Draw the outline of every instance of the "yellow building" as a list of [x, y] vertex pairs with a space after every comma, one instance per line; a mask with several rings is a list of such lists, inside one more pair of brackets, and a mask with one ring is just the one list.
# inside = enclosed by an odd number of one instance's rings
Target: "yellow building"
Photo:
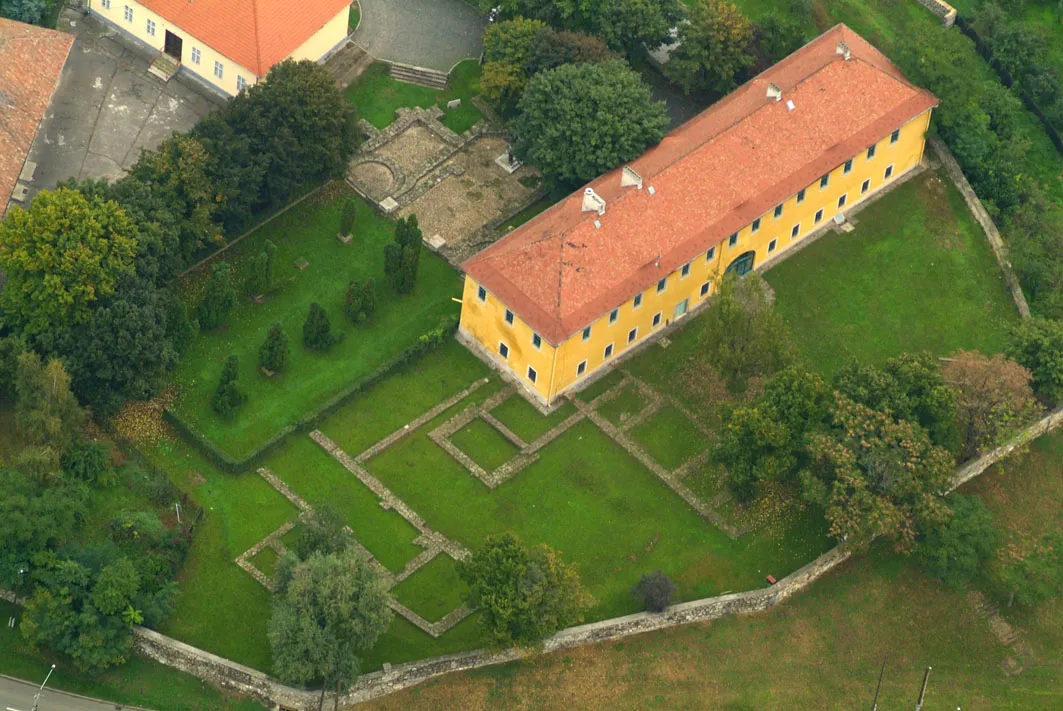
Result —
[[301, 0], [297, 3], [273, 0], [88, 0], [89, 10], [119, 30], [154, 49], [174, 72], [179, 67], [219, 92], [231, 96], [265, 76], [272, 66], [288, 58], [319, 61], [347, 40], [350, 0]]
[[628, 350], [680, 320], [713, 294], [715, 278], [725, 270], [743, 274], [772, 262], [920, 163], [935, 96], [909, 83], [888, 59], [844, 25], [837, 25], [671, 133], [636, 160], [593, 181], [467, 261], [459, 338], [482, 358], [509, 373], [535, 401], [547, 405]]

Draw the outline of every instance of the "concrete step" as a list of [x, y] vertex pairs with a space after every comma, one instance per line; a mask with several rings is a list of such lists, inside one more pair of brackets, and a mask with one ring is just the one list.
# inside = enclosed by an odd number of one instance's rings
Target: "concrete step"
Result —
[[447, 88], [448, 77], [446, 73], [426, 68], [396, 63], [392, 63], [390, 67], [390, 74], [392, 78], [405, 82], [424, 86], [435, 89], [443, 90]]
[[325, 67], [334, 78], [341, 89], [345, 89], [355, 82], [367, 68], [373, 64], [375, 59], [353, 42], [349, 42], [345, 47], [338, 51], [326, 61]]
[[148, 69], [149, 73], [161, 79], [162, 81], [167, 82], [176, 74], [180, 67], [180, 63], [165, 53], [159, 53], [152, 62]]

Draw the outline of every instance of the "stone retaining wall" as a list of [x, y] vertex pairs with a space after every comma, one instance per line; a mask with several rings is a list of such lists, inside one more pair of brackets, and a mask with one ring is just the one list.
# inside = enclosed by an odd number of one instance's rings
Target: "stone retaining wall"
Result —
[[947, 28], [952, 27], [955, 22], [957, 14], [957, 10], [950, 5], [942, 0], [916, 0], [922, 5], [941, 18], [943, 25]]

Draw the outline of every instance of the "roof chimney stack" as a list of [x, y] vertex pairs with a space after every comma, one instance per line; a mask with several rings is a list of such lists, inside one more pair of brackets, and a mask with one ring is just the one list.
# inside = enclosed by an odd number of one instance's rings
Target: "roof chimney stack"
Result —
[[844, 41], [840, 41], [836, 47], [836, 55], [842, 56], [845, 61], [850, 60], [851, 56], [851, 52], [849, 47]]
[[777, 102], [782, 100], [782, 91], [777, 85], [773, 83], [769, 83], [767, 90], [766, 95], [768, 99], [773, 99]]
[[582, 212], [589, 212], [594, 211], [601, 215], [605, 214], [606, 206], [605, 202], [591, 187], [586, 187], [582, 203]]
[[634, 169], [627, 165], [622, 168], [621, 185], [623, 187], [635, 186], [641, 190], [643, 186], [643, 182], [642, 178]]

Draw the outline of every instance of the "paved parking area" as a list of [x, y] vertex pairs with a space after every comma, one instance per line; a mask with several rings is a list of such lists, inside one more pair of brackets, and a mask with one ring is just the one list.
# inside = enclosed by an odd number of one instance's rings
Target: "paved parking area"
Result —
[[479, 57], [482, 50], [482, 35], [487, 20], [472, 6], [461, 0], [359, 0], [361, 19], [352, 39], [370, 55], [378, 59], [433, 69], [447, 73], [461, 60]]
[[30, 195], [68, 178], [118, 178], [134, 163], [143, 148], [153, 148], [175, 131], [186, 131], [222, 100], [208, 97], [206, 90], [196, 89], [176, 78], [166, 83], [147, 73], [151, 56], [97, 20], [67, 8], [60, 19], [59, 29], [77, 36], [46, 117], [42, 122], [28, 156], [37, 166], [30, 188]]

